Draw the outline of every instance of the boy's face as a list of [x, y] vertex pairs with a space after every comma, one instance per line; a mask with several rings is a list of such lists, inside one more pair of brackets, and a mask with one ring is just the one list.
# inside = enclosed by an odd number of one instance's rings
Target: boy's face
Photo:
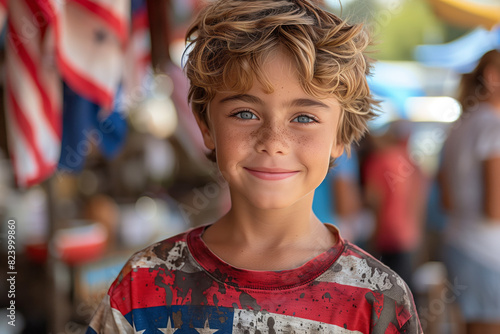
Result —
[[294, 66], [288, 55], [277, 51], [262, 68], [274, 87], [273, 93], [267, 94], [258, 80], [254, 79], [252, 88], [244, 94], [232, 92], [221, 92], [216, 94], [208, 109], [207, 124], [199, 122], [207, 149], [216, 149], [217, 164], [224, 177], [228, 182], [234, 207], [236, 201], [244, 201], [252, 207], [264, 209], [276, 209], [288, 207], [302, 200], [312, 200], [315, 188], [322, 182], [328, 170], [330, 157], [339, 157], [344, 149], [336, 140], [340, 111], [340, 106], [335, 98], [318, 99], [305, 93], [299, 83]]

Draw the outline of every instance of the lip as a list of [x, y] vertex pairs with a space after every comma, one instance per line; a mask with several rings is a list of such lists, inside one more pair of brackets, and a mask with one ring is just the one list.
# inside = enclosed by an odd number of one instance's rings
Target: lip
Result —
[[250, 174], [258, 178], [265, 180], [281, 180], [286, 179], [295, 175], [300, 172], [296, 171], [279, 168], [254, 167], [244, 167]]

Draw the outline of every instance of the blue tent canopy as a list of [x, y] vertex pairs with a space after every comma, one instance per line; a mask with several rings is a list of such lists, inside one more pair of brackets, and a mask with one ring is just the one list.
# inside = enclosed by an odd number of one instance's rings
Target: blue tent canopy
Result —
[[494, 49], [500, 49], [500, 26], [498, 26], [490, 31], [482, 28], [478, 28], [466, 35], [450, 43], [437, 45], [422, 45], [415, 48], [415, 59], [425, 65], [432, 67], [448, 68], [460, 73], [467, 73], [472, 71], [483, 54]]
[[378, 98], [389, 102], [398, 118], [406, 119], [405, 103], [408, 97], [422, 96], [426, 96], [423, 86], [418, 67], [411, 63], [407, 62], [380, 62], [375, 63], [373, 75], [368, 78], [368, 83], [373, 94]]

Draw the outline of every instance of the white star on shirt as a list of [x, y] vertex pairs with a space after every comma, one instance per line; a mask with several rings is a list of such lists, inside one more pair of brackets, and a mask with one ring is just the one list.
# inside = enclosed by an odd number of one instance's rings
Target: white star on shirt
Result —
[[167, 327], [162, 329], [160, 328], [158, 328], [158, 330], [165, 334], [171, 334], [175, 333], [176, 330], [177, 332], [177, 328], [174, 327], [173, 329], [171, 326], [171, 319], [169, 318], [168, 320]]
[[134, 334], [143, 334], [146, 330], [146, 329], [139, 331], [137, 330], [135, 325], [135, 321], [133, 323], [134, 327], [133, 328], [134, 330]]
[[207, 317], [205, 324], [204, 323], [204, 328], [194, 328], [199, 332], [197, 333], [204, 334], [212, 334], [218, 331], [218, 329], [210, 329], [208, 319]]

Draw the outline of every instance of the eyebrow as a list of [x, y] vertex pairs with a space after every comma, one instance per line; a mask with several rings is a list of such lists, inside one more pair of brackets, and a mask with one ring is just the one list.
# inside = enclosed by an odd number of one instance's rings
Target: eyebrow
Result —
[[[253, 95], [247, 94], [237, 94], [226, 97], [219, 101], [219, 103], [225, 103], [233, 101], [239, 101], [256, 104], [262, 105], [265, 103], [258, 97]], [[289, 103], [289, 106], [296, 107], [319, 107], [329, 109], [327, 105], [320, 101], [314, 99], [302, 98], [297, 99], [293, 100]]]
[[232, 95], [222, 99], [219, 103], [225, 103], [233, 101], [239, 101], [257, 104], [263, 105], [264, 103], [261, 99], [253, 95], [245, 94], [235, 94], [237, 95]]
[[329, 109], [329, 107], [325, 104], [322, 102], [317, 100], [304, 98], [299, 98], [301, 99], [296, 99], [291, 102], [290, 105], [294, 107], [319, 107], [327, 109]]

